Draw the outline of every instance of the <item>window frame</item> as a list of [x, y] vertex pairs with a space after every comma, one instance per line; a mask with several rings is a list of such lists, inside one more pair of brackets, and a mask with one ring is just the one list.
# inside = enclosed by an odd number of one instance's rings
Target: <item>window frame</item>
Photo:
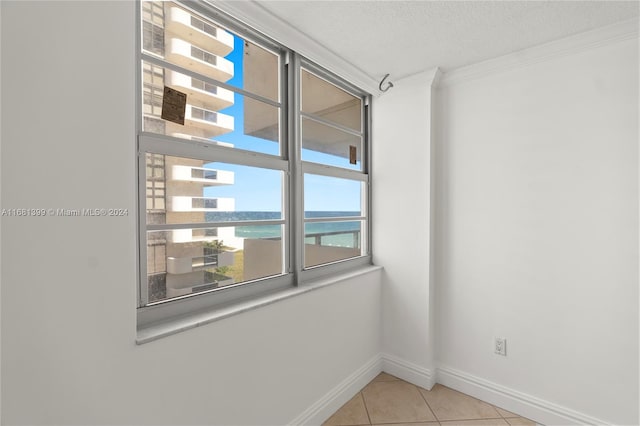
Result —
[[[328, 82], [350, 94], [361, 99], [362, 103], [361, 115], [363, 148], [362, 159], [362, 170], [353, 170], [310, 162], [297, 158], [300, 174], [296, 176], [296, 182], [299, 187], [296, 192], [299, 214], [295, 216], [302, 222], [295, 232], [301, 239], [300, 257], [297, 264], [301, 267], [297, 279], [303, 283], [326, 275], [333, 274], [356, 267], [371, 264], [371, 186], [370, 178], [371, 156], [370, 144], [371, 126], [371, 95], [343, 80], [319, 65], [297, 54], [298, 62], [294, 68], [294, 72], [297, 78], [296, 87], [291, 89], [295, 92], [296, 103], [289, 106], [297, 114], [290, 119], [297, 125], [293, 139], [297, 155], [302, 153], [302, 142], [301, 125], [303, 118], [308, 114], [302, 113], [301, 82], [301, 74], [303, 69]], [[360, 181], [366, 185], [366, 189], [361, 195], [365, 198], [361, 202], [365, 210], [364, 221], [361, 251], [361, 256], [320, 265], [305, 267], [304, 262], [305, 217], [304, 202], [304, 174], [311, 174]], [[356, 221], [360, 218], [348, 218]], [[332, 125], [335, 123], [326, 123]]]
[[[137, 316], [138, 329], [184, 315], [218, 307], [226, 307], [236, 302], [287, 289], [308, 285], [310, 281], [372, 264], [371, 247], [371, 182], [370, 177], [371, 155], [371, 95], [267, 36], [245, 25], [225, 12], [206, 2], [175, 1], [178, 5], [195, 14], [206, 24], [208, 19], [242, 38], [279, 55], [279, 101], [275, 101], [181, 67], [151, 53], [144, 53], [143, 39], [142, 0], [138, 0], [137, 15], [136, 142], [138, 189], [137, 251], [138, 255]], [[193, 158], [207, 162], [218, 162], [276, 170], [283, 172], [282, 185], [283, 265], [283, 274], [251, 281], [246, 281], [230, 287], [181, 296], [152, 303], [148, 302], [147, 249], [147, 231], [154, 230], [188, 228], [205, 228], [202, 224], [171, 224], [151, 226], [147, 223], [147, 197], [146, 158], [146, 154]], [[143, 100], [144, 96], [143, 63], [178, 72], [201, 81], [265, 103], [280, 108], [279, 121], [280, 155], [270, 155], [143, 131], [144, 109]], [[361, 99], [363, 151], [361, 155], [362, 170], [352, 170], [302, 161], [301, 121], [301, 72], [303, 68], [343, 90]], [[364, 183], [366, 189], [362, 191], [364, 212], [354, 220], [362, 220], [360, 256], [305, 268], [304, 263], [305, 238], [304, 227], [304, 173], [357, 180]], [[216, 222], [209, 222], [207, 227], [216, 227]], [[235, 226], [247, 225], [251, 222], [241, 222]]]

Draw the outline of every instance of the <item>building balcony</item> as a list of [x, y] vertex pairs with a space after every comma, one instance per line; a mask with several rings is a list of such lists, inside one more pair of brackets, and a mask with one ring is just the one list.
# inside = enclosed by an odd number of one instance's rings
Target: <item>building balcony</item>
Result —
[[224, 58], [178, 38], [169, 38], [166, 43], [165, 48], [165, 59], [180, 66], [203, 75], [206, 75], [218, 80], [225, 82], [232, 78], [234, 74], [234, 66], [232, 62]]
[[187, 94], [187, 99], [193, 102], [194, 100], [202, 104], [205, 109], [217, 111], [228, 107], [234, 104], [234, 92], [202, 81], [175, 71], [165, 70], [165, 81], [167, 85]]
[[174, 212], [206, 212], [229, 211], [235, 211], [235, 200], [232, 198], [193, 197], [189, 196], [174, 196], [169, 198], [170, 202], [169, 211]]
[[234, 261], [234, 252], [220, 252], [222, 253], [212, 254], [194, 257], [167, 257], [166, 264], [167, 272], [171, 274], [186, 274], [207, 269], [233, 265]]
[[203, 137], [206, 139], [228, 133], [234, 130], [234, 117], [214, 111], [209, 110], [189, 104], [186, 105], [184, 127], [199, 129], [204, 135], [199, 137]]
[[229, 171], [211, 169], [199, 167], [178, 165], [173, 165], [170, 170], [169, 179], [173, 181], [185, 181], [202, 183], [205, 186], [228, 185], [234, 184], [234, 173]]
[[183, 39], [190, 39], [196, 46], [220, 56], [225, 56], [233, 50], [234, 46], [234, 40], [232, 35], [226, 31], [216, 27], [208, 23], [199, 17], [188, 12], [174, 5], [167, 3], [165, 10], [165, 30]]
[[210, 242], [218, 240], [218, 228], [197, 228], [195, 229], [181, 229], [173, 230], [170, 235], [170, 243], [180, 243], [203, 242]]
[[206, 228], [180, 229], [172, 230], [170, 234], [170, 242], [174, 243], [212, 242], [215, 241], [232, 241], [235, 237], [235, 227], [219, 227], [217, 228]]

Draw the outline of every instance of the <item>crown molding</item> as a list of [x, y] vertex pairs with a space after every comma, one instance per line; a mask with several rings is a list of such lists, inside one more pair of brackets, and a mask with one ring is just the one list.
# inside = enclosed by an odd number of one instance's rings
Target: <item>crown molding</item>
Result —
[[435, 67], [421, 71], [395, 79], [392, 81], [401, 82], [422, 82], [427, 84], [431, 86], [437, 82], [442, 76], [442, 72], [439, 67]]
[[466, 66], [454, 69], [444, 73], [438, 82], [438, 86], [446, 86], [469, 80], [473, 80], [496, 73], [532, 65], [541, 62], [573, 54], [579, 52], [634, 38], [638, 38], [640, 22], [638, 17], [632, 19], [574, 35], [498, 57]]
[[245, 24], [293, 50], [310, 60], [325, 68], [363, 90], [374, 95], [379, 95], [378, 81], [345, 59], [336, 54], [301, 31], [292, 26], [266, 9], [255, 0], [242, 0], [238, 1], [228, 0], [211, 0], [210, 4], [239, 20]]

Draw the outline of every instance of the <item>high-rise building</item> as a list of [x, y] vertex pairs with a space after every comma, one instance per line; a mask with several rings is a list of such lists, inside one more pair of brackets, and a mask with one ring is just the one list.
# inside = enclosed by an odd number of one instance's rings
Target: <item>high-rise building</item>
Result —
[[[215, 144], [229, 144], [216, 141], [212, 138], [234, 131], [234, 117], [220, 112], [234, 103], [234, 92], [184, 74], [149, 62], [142, 62], [143, 96], [143, 127], [145, 131]], [[233, 264], [233, 253], [223, 250], [223, 242], [234, 239], [234, 227], [220, 228], [179, 229], [149, 233], [147, 250], [147, 266], [150, 302], [234, 283], [233, 279], [223, 274], [220, 268]], [[142, 38], [144, 51], [198, 74], [209, 76], [216, 80], [226, 82], [234, 76], [234, 63], [224, 58], [234, 49], [234, 38], [230, 33], [213, 25], [174, 3], [144, 1], [142, 5], [143, 31]], [[233, 185], [234, 172], [208, 168], [202, 160], [146, 153], [146, 207], [148, 224], [205, 223], [207, 212], [235, 211], [234, 198], [205, 197], [205, 188], [220, 185]], [[186, 94], [184, 125], [161, 119], [165, 86]]]

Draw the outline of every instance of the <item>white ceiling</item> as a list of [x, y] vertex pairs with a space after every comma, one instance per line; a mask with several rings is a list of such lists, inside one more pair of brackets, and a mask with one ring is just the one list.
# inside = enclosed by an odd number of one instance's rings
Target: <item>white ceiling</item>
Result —
[[396, 79], [438, 66], [444, 71], [489, 59], [578, 33], [639, 16], [640, 2], [636, 1], [403, 1], [392, 0], [374, 1], [335, 0], [331, 1], [300, 1], [260, 1], [259, 5], [377, 80], [388, 72]]

